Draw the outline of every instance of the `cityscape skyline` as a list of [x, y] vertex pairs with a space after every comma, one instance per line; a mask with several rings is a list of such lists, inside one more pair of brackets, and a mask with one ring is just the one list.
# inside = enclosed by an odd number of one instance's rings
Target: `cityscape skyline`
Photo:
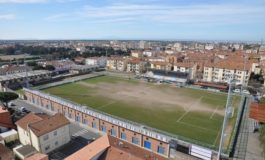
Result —
[[193, 40], [226, 41], [252, 41], [259, 42], [264, 39], [265, 31], [265, 22], [261, 20], [265, 19], [265, 3], [260, 0], [256, 0], [249, 2], [244, 0], [228, 1], [216, 1], [202, 0], [196, 1], [192, 0], [186, 1], [176, 1], [168, 0], [164, 1], [158, 0], [149, 0], [142, 2], [138, 0], [120, 1], [107, 0], [97, 1], [93, 0], [88, 2], [81, 0], [58, 0], [54, 1], [48, 0], [0, 0], [0, 39], [61, 39], [113, 39], [122, 40], [126, 39], [131, 40]]

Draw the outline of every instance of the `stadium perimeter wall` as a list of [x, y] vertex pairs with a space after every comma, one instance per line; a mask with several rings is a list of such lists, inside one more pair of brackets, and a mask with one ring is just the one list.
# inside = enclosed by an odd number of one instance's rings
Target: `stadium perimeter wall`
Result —
[[[91, 128], [97, 130], [126, 141], [133, 144], [132, 139], [136, 138], [140, 141], [136, 145], [143, 148], [153, 152], [155, 156], [159, 157], [160, 156], [168, 158], [170, 157], [170, 151], [173, 149], [170, 145], [170, 141], [173, 140], [172, 137], [156, 132], [148, 130], [143, 126], [136, 125], [111, 116], [111, 115], [101, 113], [92, 109], [79, 105], [67, 100], [41, 92], [42, 91], [28, 89], [24, 88], [25, 97], [27, 101], [35, 105], [48, 110], [64, 114], [67, 118], [71, 120]], [[176, 139], [174, 139], [177, 144], [176, 146], [185, 146], [188, 151], [184, 153], [194, 156], [198, 158], [207, 159], [216, 159], [216, 152], [211, 150]], [[124, 134], [125, 132], [126, 138], [122, 137], [123, 132]], [[162, 147], [163, 153], [159, 152], [159, 148], [161, 150]], [[149, 142], [149, 145], [145, 144]]]

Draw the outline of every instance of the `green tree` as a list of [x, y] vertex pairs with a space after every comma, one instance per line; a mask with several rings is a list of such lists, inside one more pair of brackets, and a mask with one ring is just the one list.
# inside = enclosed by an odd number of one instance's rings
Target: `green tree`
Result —
[[47, 65], [46, 68], [46, 69], [50, 71], [54, 71], [55, 69], [55, 67], [51, 65]]
[[0, 92], [0, 101], [5, 105], [3, 106], [8, 107], [8, 102], [9, 102], [18, 98], [18, 95], [16, 93], [10, 92]]

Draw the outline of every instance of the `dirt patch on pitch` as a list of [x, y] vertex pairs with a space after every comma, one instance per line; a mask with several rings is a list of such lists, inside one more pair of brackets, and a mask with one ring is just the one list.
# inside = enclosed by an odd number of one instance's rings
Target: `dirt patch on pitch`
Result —
[[168, 110], [179, 108], [185, 111], [197, 111], [208, 112], [223, 115], [223, 110], [215, 110], [214, 107], [210, 106], [207, 104], [201, 102], [203, 96], [197, 99], [187, 96], [177, 92], [175, 88], [164, 88], [162, 89], [155, 85], [148, 85], [144, 83], [133, 84], [124, 82], [118, 82], [114, 84], [112, 83], [102, 83], [92, 84], [84, 82], [78, 82], [78, 84], [94, 89], [96, 93], [92, 93], [97, 95], [107, 97], [116, 101], [124, 102], [129, 104], [133, 104], [133, 106], [141, 107], [157, 107], [162, 108]]

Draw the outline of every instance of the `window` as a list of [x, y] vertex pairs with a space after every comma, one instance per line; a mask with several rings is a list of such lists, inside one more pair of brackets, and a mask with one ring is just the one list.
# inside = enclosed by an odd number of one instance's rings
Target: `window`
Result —
[[80, 116], [77, 115], [75, 119], [77, 122], [80, 122]]
[[58, 141], [56, 141], [55, 144], [56, 147], [58, 145]]
[[121, 139], [126, 140], [126, 134], [123, 132], [121, 132]]
[[87, 119], [83, 119], [83, 124], [87, 124]]
[[48, 146], [45, 147], [45, 151], [49, 150], [50, 148], [49, 144]]
[[144, 142], [144, 148], [151, 149], [151, 142], [150, 142], [146, 140]]
[[106, 133], [106, 126], [101, 126], [101, 130]]
[[111, 129], [111, 134], [112, 136], [116, 136], [116, 132], [114, 128]]
[[132, 137], [132, 143], [135, 144], [139, 145], [139, 138], [135, 137]]
[[49, 138], [48, 134], [47, 136], [46, 134], [43, 138], [44, 141], [48, 140]]
[[72, 116], [70, 112], [68, 115], [69, 118], [72, 118]]
[[97, 126], [96, 122], [92, 122], [92, 128], [95, 128], [96, 130]]
[[165, 148], [161, 146], [158, 146], [157, 152], [160, 154], [164, 154], [165, 152]]
[[57, 131], [54, 131], [54, 136], [57, 136]]

